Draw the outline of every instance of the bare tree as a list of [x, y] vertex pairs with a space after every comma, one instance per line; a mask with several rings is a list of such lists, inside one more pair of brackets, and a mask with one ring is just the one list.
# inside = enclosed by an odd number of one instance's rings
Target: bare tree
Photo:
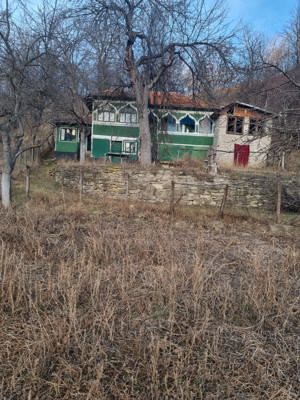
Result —
[[[33, 106], [45, 107], [44, 99], [47, 94], [47, 77], [45, 73], [45, 64], [49, 53], [53, 33], [50, 24], [46, 33], [40, 29], [40, 21], [35, 22], [31, 19], [32, 25], [28, 24], [30, 14], [22, 7], [24, 14], [16, 16], [12, 7], [13, 2], [6, 0], [4, 7], [0, 13], [0, 133], [2, 144], [2, 172], [1, 185], [2, 203], [5, 208], [9, 207], [11, 203], [11, 176], [15, 166], [17, 158], [25, 151], [33, 146], [25, 141], [26, 131], [26, 124], [30, 118]], [[44, 19], [53, 19], [57, 11], [55, 6], [50, 12], [42, 14]]]
[[291, 66], [300, 65], [300, 1], [298, 0], [298, 4], [293, 13], [285, 31], [284, 30], [283, 36], [287, 45], [288, 53], [288, 61]]
[[176, 61], [180, 60], [182, 64], [194, 74], [201, 73], [208, 52], [212, 53], [226, 65], [230, 47], [229, 43], [232, 36], [227, 30], [224, 14], [223, 1], [217, 0], [209, 8], [204, 0], [192, 1], [180, 0], [84, 0], [76, 2], [81, 4], [81, 13], [86, 18], [93, 18], [95, 22], [108, 21], [109, 29], [119, 36], [117, 42], [120, 48], [129, 79], [135, 95], [138, 113], [140, 129], [141, 151], [140, 161], [144, 165], [151, 165], [151, 139], [148, 115], [148, 103], [149, 93], [160, 81], [166, 72], [175, 65]]

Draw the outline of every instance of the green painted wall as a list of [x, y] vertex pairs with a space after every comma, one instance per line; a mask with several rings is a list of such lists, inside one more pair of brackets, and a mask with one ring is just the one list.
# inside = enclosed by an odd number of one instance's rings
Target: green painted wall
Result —
[[79, 143], [73, 142], [63, 142], [61, 141], [56, 143], [56, 147], [55, 151], [60, 152], [66, 152], [75, 153], [79, 151]]
[[114, 136], [127, 137], [131, 137], [135, 138], [139, 137], [139, 128], [137, 127], [123, 126], [110, 125], [102, 125], [94, 124], [93, 127], [93, 135], [101, 135]]
[[184, 145], [170, 145], [161, 143], [159, 146], [159, 161], [169, 161], [182, 160], [186, 157], [196, 160], [202, 160], [206, 158], [207, 153], [208, 149], [200, 149], [196, 147], [190, 146], [185, 147]]
[[[165, 161], [169, 161], [187, 158], [202, 160], [206, 157], [209, 147], [213, 145], [213, 136], [190, 135], [174, 134], [169, 134], [159, 133], [156, 137], [158, 144], [158, 155], [160, 160]], [[112, 138], [119, 137], [121, 141], [125, 137], [136, 139], [139, 138], [139, 128], [134, 126], [110, 125], [99, 124], [94, 122], [93, 125], [93, 135], [105, 136], [114, 137]], [[96, 158], [103, 157], [110, 151], [109, 139], [102, 139], [93, 137], [92, 156]], [[183, 110], [171, 112], [174, 115], [182, 117], [189, 113]], [[191, 113], [189, 114], [198, 120], [206, 116], [200, 112], [197, 113]], [[136, 159], [138, 155], [132, 155], [129, 159]], [[98, 113], [94, 112], [94, 117], [95, 119]]]
[[110, 144], [109, 140], [105, 139], [99, 139], [93, 138], [92, 141], [92, 156], [96, 158], [105, 157], [106, 153], [108, 153], [110, 150]]
[[[70, 153], [75, 153], [79, 152], [79, 143], [78, 137], [77, 140], [75, 141], [61, 141], [60, 138], [59, 131], [60, 133], [60, 128], [68, 128], [69, 126], [64, 125], [59, 127], [56, 129], [56, 133], [55, 142], [56, 140], [55, 147], [55, 151], [57, 152]], [[78, 132], [77, 134], [77, 138], [78, 136]]]
[[199, 136], [191, 136], [185, 135], [165, 134], [159, 134], [159, 142], [162, 143], [184, 144], [209, 146], [213, 145], [213, 136]]

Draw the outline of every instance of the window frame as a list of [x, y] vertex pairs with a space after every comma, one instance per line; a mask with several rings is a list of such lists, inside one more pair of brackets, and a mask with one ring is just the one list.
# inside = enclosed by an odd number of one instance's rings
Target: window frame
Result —
[[[179, 131], [184, 134], [193, 134], [198, 133], [197, 129], [197, 125], [199, 129], [199, 123], [197, 124], [197, 121], [193, 118], [192, 118], [190, 114], [188, 114], [181, 118], [180, 117], [179, 124]], [[190, 119], [194, 124], [193, 126], [193, 130], [188, 130], [191, 125], [189, 125], [182, 123], [182, 120], [185, 120], [186, 118]]]
[[118, 121], [119, 122], [123, 124], [128, 125], [136, 124], [138, 123], [137, 112], [134, 108], [129, 105], [125, 107], [124, 107], [119, 110], [119, 114]]
[[113, 106], [107, 105], [109, 106], [104, 106], [99, 109], [98, 108], [97, 120], [98, 122], [109, 123], [116, 122], [116, 111]]
[[[178, 132], [182, 132], [178, 129], [180, 129], [180, 125], [176, 119], [172, 114], [168, 113], [168, 114], [163, 116], [160, 120], [160, 130], [162, 133], [169, 134], [175, 134]], [[168, 129], [169, 125], [175, 127], [173, 128], [175, 129], [171, 130]], [[169, 123], [169, 121], [171, 120], [176, 123], [170, 124]]]
[[[123, 151], [125, 154], [129, 154], [133, 155], [137, 154], [137, 142], [135, 141], [124, 141], [123, 144]], [[129, 151], [127, 151], [126, 146], [129, 146]], [[132, 151], [132, 146], [134, 146], [134, 151]]]
[[[78, 142], [78, 129], [74, 127], [60, 127], [59, 130], [59, 141], [61, 142], [65, 142], [74, 143]], [[72, 131], [74, 130], [75, 132], [75, 138], [71, 140], [62, 139], [62, 131], [69, 129]], [[66, 132], [65, 131], [64, 134], [64, 138], [66, 134]]]
[[[265, 133], [265, 121], [261, 119], [257, 118], [250, 118], [249, 121], [249, 125], [248, 134], [252, 136], [263, 134]], [[251, 125], [254, 126], [254, 129], [251, 129]]]
[[[228, 115], [227, 118], [227, 123], [226, 132], [227, 134], [238, 135], [243, 135], [244, 133], [245, 118], [243, 117], [236, 116], [232, 115]], [[241, 132], [237, 131], [237, 126], [238, 122], [240, 123], [241, 121]], [[233, 130], [229, 130], [230, 120], [232, 120], [233, 124], [230, 124], [233, 126]]]
[[[205, 118], [200, 119], [196, 125], [196, 132], [202, 134], [212, 135], [213, 133], [213, 121], [207, 116], [203, 117]], [[205, 120], [208, 128], [208, 130], [202, 127], [202, 122], [204, 122]]]

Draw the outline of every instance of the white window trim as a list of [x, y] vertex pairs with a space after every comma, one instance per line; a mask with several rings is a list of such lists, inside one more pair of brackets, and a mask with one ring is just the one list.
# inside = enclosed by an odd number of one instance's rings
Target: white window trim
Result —
[[[137, 154], [137, 142], [132, 140], [130, 140], [132, 141], [126, 140], [124, 141], [123, 142], [123, 153], [128, 154], [133, 154], [133, 155]], [[134, 152], [128, 151], [126, 151], [126, 145], [132, 145], [132, 143], [135, 147], [135, 151]]]
[[[78, 142], [78, 132], [76, 128], [66, 127], [60, 127], [59, 130], [59, 140], [60, 142], [64, 142], [71, 143]], [[73, 140], [63, 140], [61, 139], [62, 129], [70, 129], [75, 130], [75, 139]]]

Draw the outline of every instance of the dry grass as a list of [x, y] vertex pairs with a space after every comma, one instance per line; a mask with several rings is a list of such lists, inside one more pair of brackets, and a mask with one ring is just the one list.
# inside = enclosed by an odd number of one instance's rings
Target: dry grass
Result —
[[265, 227], [251, 220], [227, 218], [221, 225], [209, 215], [196, 218], [179, 214], [173, 222], [164, 208], [142, 206], [137, 204], [96, 203], [90, 199], [80, 206], [72, 194], [40, 191], [21, 209], [7, 213], [1, 212], [0, 241], [0, 398], [5, 399], [261, 399], [296, 399], [299, 392], [299, 268], [300, 256], [297, 238], [277, 238], [266, 232]]

